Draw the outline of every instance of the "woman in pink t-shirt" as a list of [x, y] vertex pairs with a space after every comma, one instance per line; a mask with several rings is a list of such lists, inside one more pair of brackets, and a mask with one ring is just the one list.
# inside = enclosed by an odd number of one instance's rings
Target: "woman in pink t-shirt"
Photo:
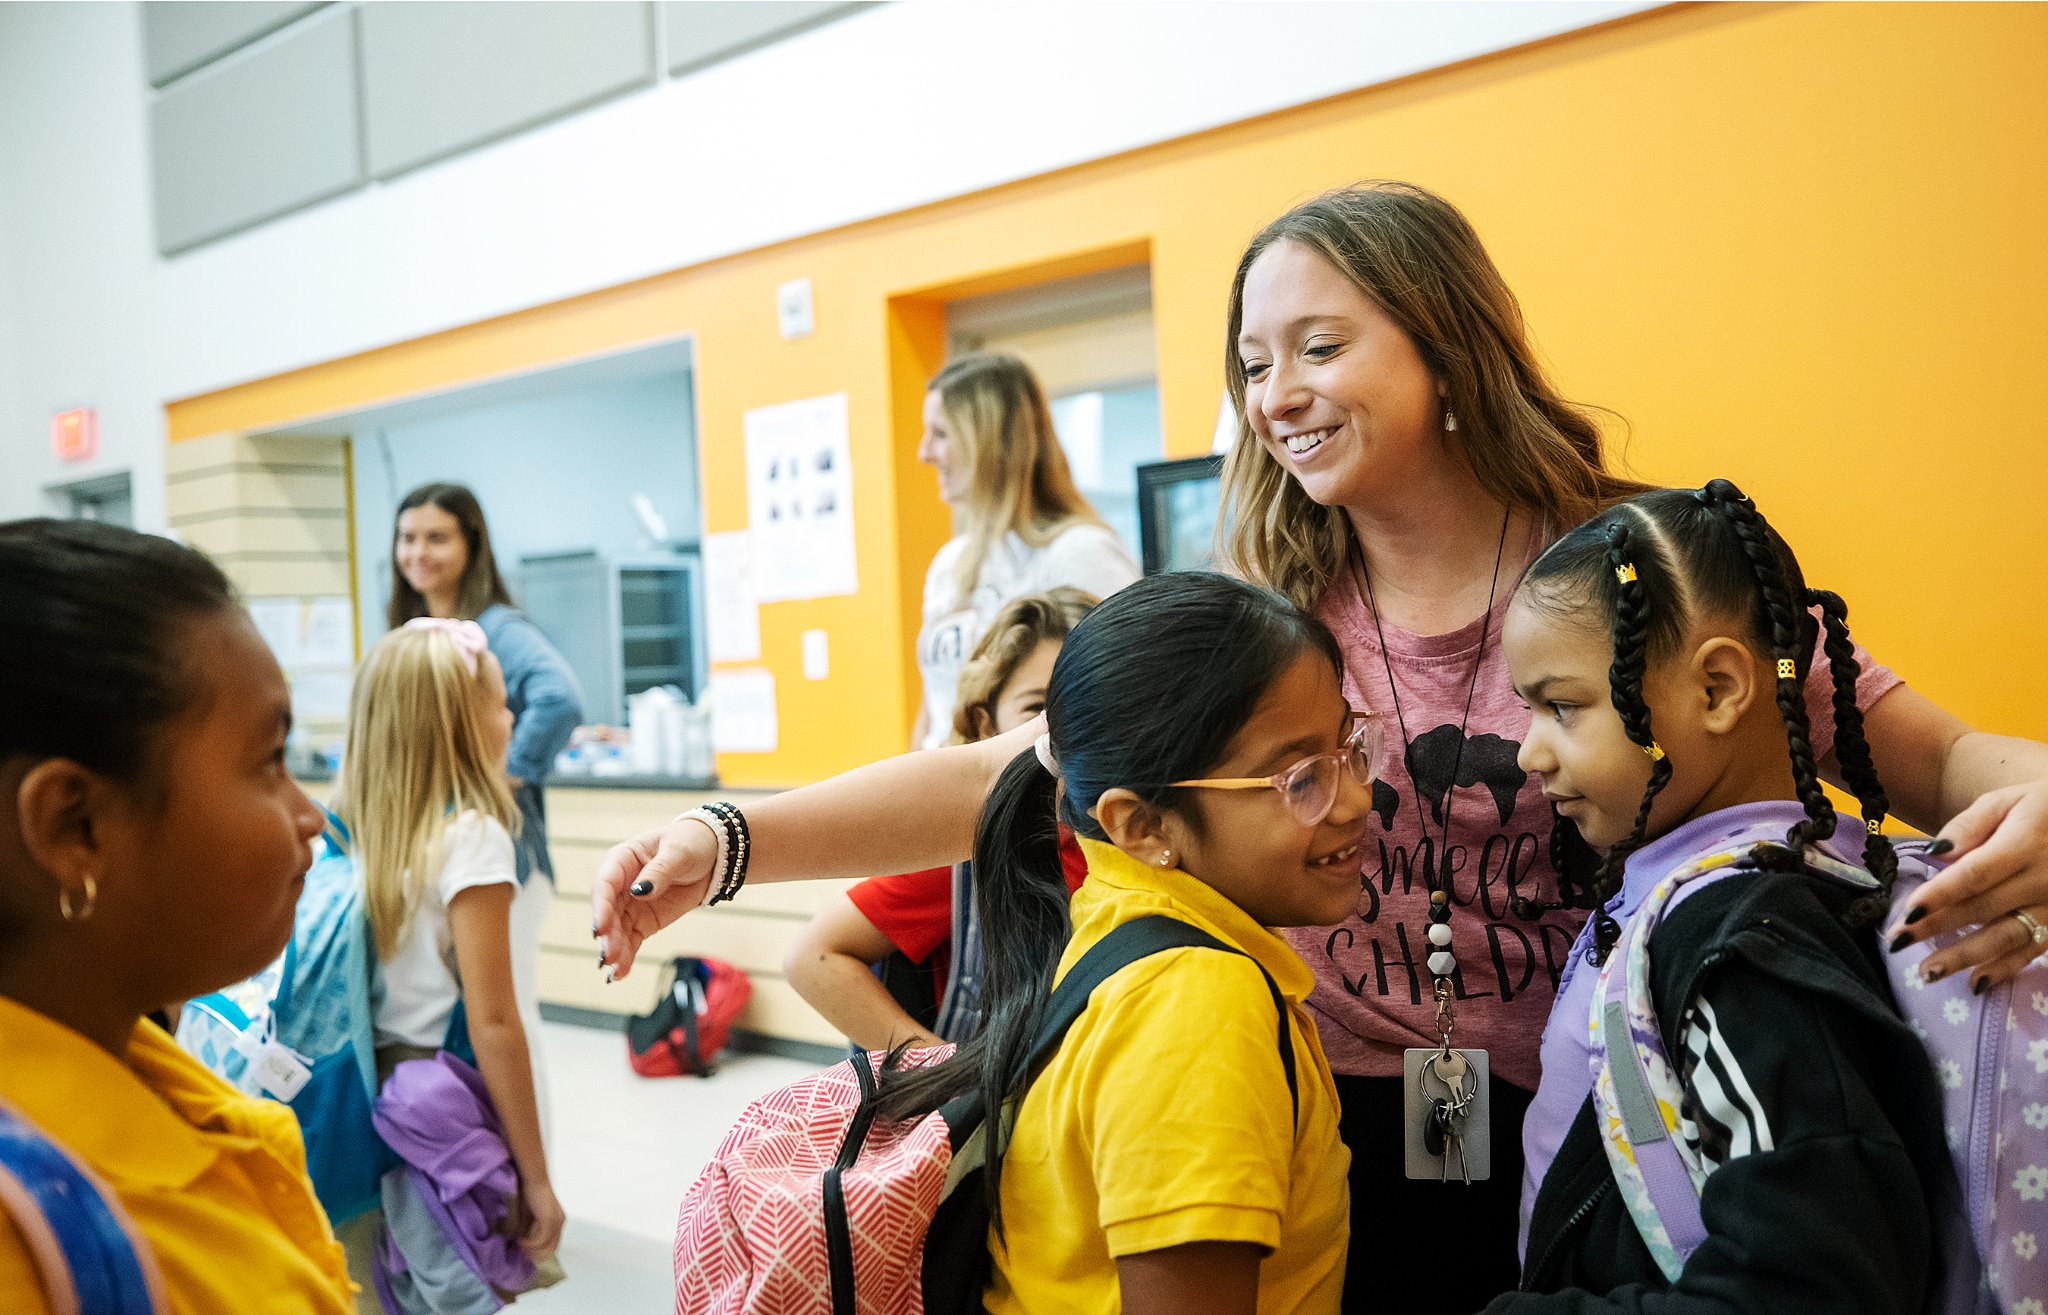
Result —
[[[1609, 471], [1591, 418], [1556, 392], [1528, 344], [1517, 304], [1465, 218], [1444, 199], [1404, 183], [1372, 183], [1315, 198], [1271, 223], [1246, 250], [1232, 287], [1224, 364], [1241, 424], [1224, 476], [1235, 568], [1322, 615], [1344, 647], [1347, 695], [1386, 718], [1393, 748], [1374, 793], [1379, 833], [1365, 855], [1357, 914], [1334, 927], [1289, 935], [1319, 976], [1311, 1001], [1342, 1095], [1357, 1211], [1350, 1290], [1363, 1294], [1396, 1264], [1425, 1275], [1432, 1308], [1473, 1309], [1514, 1283], [1521, 1116], [1536, 1081], [1539, 1037], [1583, 910], [1564, 907], [1557, 874], [1572, 872], [1577, 845], [1514, 762], [1529, 717], [1510, 690], [1499, 652], [1500, 618], [1526, 564], [1565, 529], [1642, 486]], [[1985, 928], [1935, 957], [1943, 969], [2007, 978], [2036, 951], [2014, 909], [2048, 921], [2048, 747], [1969, 728], [1859, 652], [1858, 704], [1900, 818], [1953, 839], [1960, 861], [1921, 894], [1910, 937], [1983, 922]], [[1029, 728], [981, 744], [892, 760], [751, 806], [752, 880], [842, 876], [926, 866], [964, 855], [988, 784], [1037, 732]], [[1438, 1043], [1437, 956], [1459, 1046], [1488, 1051], [1492, 1177], [1471, 1187], [1408, 1180], [1401, 1152], [1404, 1050]], [[614, 848], [592, 895], [598, 933], [619, 972], [646, 936], [701, 902], [719, 855], [711, 828], [680, 821]], [[1828, 697], [1809, 697], [1824, 775], [1836, 777]], [[1428, 913], [1433, 889], [1444, 890], [1447, 922]]]

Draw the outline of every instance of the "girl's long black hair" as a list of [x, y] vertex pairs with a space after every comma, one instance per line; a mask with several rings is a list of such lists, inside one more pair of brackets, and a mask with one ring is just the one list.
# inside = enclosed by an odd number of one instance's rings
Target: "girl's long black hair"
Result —
[[1871, 758], [1855, 688], [1858, 671], [1844, 602], [1837, 594], [1808, 588], [1792, 550], [1734, 484], [1718, 479], [1697, 490], [1656, 490], [1618, 504], [1560, 539], [1528, 571], [1522, 585], [1525, 601], [1562, 614], [1588, 609], [1610, 616], [1614, 656], [1610, 671], [1610, 694], [1630, 739], [1652, 755], [1652, 772], [1631, 833], [1610, 849], [1594, 876], [1596, 958], [1604, 963], [1620, 932], [1606, 906], [1620, 887], [1626, 858], [1641, 846], [1652, 805], [1671, 776], [1671, 765], [1656, 742], [1641, 684], [1649, 666], [1672, 655], [1695, 617], [1715, 613], [1746, 618], [1750, 641], [1776, 662], [1775, 697], [1786, 731], [1797, 794], [1807, 816], [1788, 831], [1784, 854], [1765, 856], [1796, 868], [1800, 849], [1834, 834], [1837, 818], [1819, 778], [1804, 687], [1821, 627], [1833, 686], [1836, 755], [1867, 822], [1864, 863], [1883, 891], [1852, 904], [1848, 917], [1859, 924], [1880, 916], [1896, 872], [1895, 855], [1877, 828], [1890, 807]]
[[1027, 750], [1002, 773], [981, 815], [975, 842], [975, 900], [984, 941], [982, 1030], [944, 1064], [889, 1072], [884, 1076], [879, 1113], [888, 1119], [921, 1116], [970, 1091], [982, 1094], [989, 1121], [987, 1189], [992, 1217], [1001, 1224], [995, 1192], [1007, 1135], [1003, 1108], [1028, 1083], [1030, 1050], [1043, 1024], [1047, 1000], [1070, 929], [1059, 851], [1058, 823], [1095, 840], [1107, 839], [1090, 811], [1103, 793], [1119, 786], [1162, 808], [1172, 808], [1183, 794], [1166, 783], [1201, 777], [1214, 767], [1273, 681], [1304, 654], [1316, 654], [1342, 676], [1338, 645], [1323, 624], [1270, 591], [1216, 573], [1178, 572], [1146, 577], [1111, 596], [1071, 632], [1056, 661], [1046, 690], [1046, 714], [1057, 779]]

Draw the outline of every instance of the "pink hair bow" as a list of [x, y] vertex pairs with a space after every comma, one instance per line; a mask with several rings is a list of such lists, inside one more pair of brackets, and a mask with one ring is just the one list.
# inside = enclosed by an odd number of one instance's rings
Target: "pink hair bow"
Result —
[[404, 629], [433, 631], [446, 634], [453, 643], [472, 677], [479, 673], [481, 657], [488, 652], [488, 642], [484, 630], [474, 620], [430, 617], [411, 618], [405, 624]]

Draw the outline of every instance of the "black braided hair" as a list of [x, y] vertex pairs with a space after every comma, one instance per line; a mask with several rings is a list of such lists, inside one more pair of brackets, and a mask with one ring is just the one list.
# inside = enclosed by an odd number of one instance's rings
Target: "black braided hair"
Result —
[[[1757, 865], [1770, 870], [1803, 871], [1802, 849], [1835, 833], [1835, 811], [1820, 783], [1804, 685], [1822, 624], [1834, 687], [1838, 758], [1868, 822], [1881, 818], [1889, 808], [1875, 771], [1855, 698], [1857, 666], [1840, 598], [1807, 588], [1797, 559], [1744, 494], [1729, 481], [1715, 480], [1700, 490], [1655, 490], [1620, 503], [1559, 539], [1531, 566], [1521, 585], [1520, 601], [1560, 615], [1611, 616], [1613, 631], [1612, 700], [1633, 743], [1654, 743], [1640, 684], [1646, 668], [1675, 655], [1696, 617], [1740, 617], [1751, 650], [1769, 653], [1775, 665], [1775, 700], [1786, 731], [1797, 796], [1806, 814], [1781, 844], [1758, 846]], [[1618, 888], [1627, 854], [1639, 846], [1652, 801], [1671, 774], [1668, 763], [1657, 763], [1639, 813], [1635, 832], [1602, 861], [1591, 883], [1595, 905], [1604, 906]], [[1865, 840], [1864, 861], [1886, 893], [1854, 902], [1845, 918], [1852, 926], [1882, 910], [1897, 866], [1889, 842], [1875, 832]], [[1560, 819], [1551, 836], [1551, 857], [1565, 889], [1563, 855], [1574, 836]], [[1595, 957], [1603, 962], [1612, 943], [1609, 918], [1597, 913]], [[1808, 607], [1819, 607], [1823, 620], [1818, 625]], [[1632, 566], [1636, 579], [1617, 569]]]
[[1595, 892], [1601, 857], [1583, 838], [1575, 823], [1558, 812], [1554, 804], [1547, 851], [1558, 885], [1558, 902], [1553, 906], [1531, 900], [1524, 901], [1525, 907], [1516, 910], [1519, 915], [1533, 919], [1551, 907], [1592, 910], [1601, 902]]
[[1889, 799], [1878, 777], [1866, 737], [1863, 714], [1856, 700], [1856, 684], [1860, 671], [1847, 622], [1847, 606], [1842, 597], [1828, 590], [1808, 589], [1804, 597], [1807, 605], [1821, 609], [1827, 655], [1832, 682], [1836, 756], [1844, 777], [1860, 803], [1867, 830], [1863, 853], [1864, 865], [1878, 880], [1883, 893], [1866, 896], [1852, 904], [1848, 915], [1853, 925], [1865, 925], [1880, 919], [1890, 906], [1888, 895], [1896, 875], [1896, 856], [1889, 840], [1877, 829], [1889, 811]]
[[[1794, 852], [1833, 836], [1837, 824], [1834, 809], [1821, 783], [1811, 743], [1811, 729], [1803, 683], [1815, 642], [1814, 621], [1803, 607], [1795, 607], [1784, 564], [1790, 554], [1774, 536], [1753, 503], [1730, 481], [1716, 478], [1699, 491], [1699, 501], [1725, 518], [1733, 526], [1751, 569], [1768, 618], [1768, 635], [1776, 664], [1775, 695], [1786, 729], [1797, 794], [1807, 818], [1789, 830], [1785, 846]], [[1803, 581], [1796, 596], [1805, 603]]]
[[1673, 775], [1670, 762], [1656, 742], [1642, 686], [1648, 663], [1646, 634], [1650, 609], [1640, 571], [1633, 559], [1628, 519], [1616, 519], [1605, 531], [1607, 563], [1618, 585], [1613, 627], [1613, 659], [1609, 672], [1611, 697], [1629, 739], [1652, 756], [1651, 773], [1630, 833], [1610, 848], [1596, 875], [1594, 885], [1596, 955], [1602, 963], [1618, 939], [1620, 928], [1607, 907], [1621, 886], [1626, 858], [1642, 845], [1654, 801]]

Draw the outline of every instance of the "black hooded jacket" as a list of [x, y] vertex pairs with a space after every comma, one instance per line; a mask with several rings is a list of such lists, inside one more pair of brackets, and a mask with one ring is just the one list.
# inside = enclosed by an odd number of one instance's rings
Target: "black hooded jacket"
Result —
[[[1495, 1299], [1488, 1315], [1557, 1315], [1602, 1312], [1918, 1315], [1940, 1289], [1934, 1212], [1959, 1195], [1945, 1141], [1941, 1098], [1927, 1053], [1897, 1012], [1870, 931], [1850, 932], [1838, 920], [1847, 897], [1818, 879], [1796, 874], [1766, 873], [1724, 878], [1672, 908], [1651, 937], [1652, 988], [1667, 1052], [1678, 1066], [1685, 1019], [1708, 1017], [1714, 1034], [1706, 1064], [1739, 1066], [1739, 1080], [1716, 1081], [1717, 1090], [1744, 1092], [1737, 1104], [1756, 1118], [1706, 1181], [1700, 1202], [1708, 1236], [1674, 1283], [1667, 1281], [1642, 1241], [1600, 1145], [1590, 1096], [1567, 1135], [1535, 1201], [1522, 1291]], [[1685, 1064], [1686, 1116], [1726, 1132], [1703, 1114], [1692, 1064]]]

